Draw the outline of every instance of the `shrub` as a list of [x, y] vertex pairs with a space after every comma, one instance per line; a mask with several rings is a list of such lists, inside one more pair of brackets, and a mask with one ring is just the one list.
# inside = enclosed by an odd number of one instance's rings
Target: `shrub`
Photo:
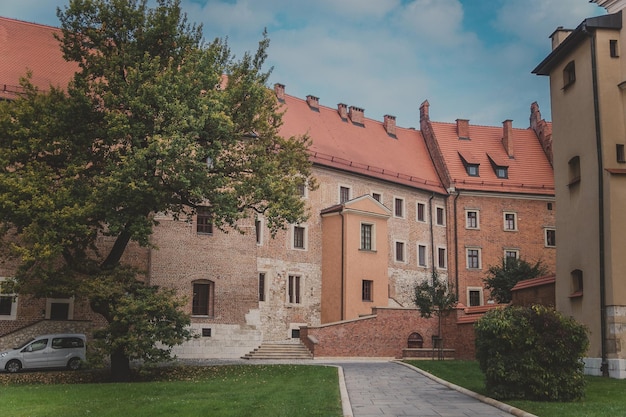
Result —
[[569, 401], [582, 398], [584, 394], [585, 381], [583, 375], [584, 366], [582, 359], [588, 347], [587, 329], [572, 318], [563, 316], [552, 308], [538, 305], [528, 307], [520, 307], [512, 306], [487, 312], [475, 325], [476, 339], [476, 354], [480, 367], [486, 378], [486, 390], [490, 396], [500, 399], [522, 399], [546, 401]]

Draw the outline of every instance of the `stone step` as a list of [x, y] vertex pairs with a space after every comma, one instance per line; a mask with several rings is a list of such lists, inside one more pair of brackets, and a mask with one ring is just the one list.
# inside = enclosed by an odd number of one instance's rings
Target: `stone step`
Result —
[[308, 349], [302, 344], [297, 344], [291, 343], [287, 344], [273, 343], [263, 343], [262, 345], [242, 357], [244, 359], [269, 359], [280, 360], [284, 359], [295, 360], [313, 359], [312, 355]]

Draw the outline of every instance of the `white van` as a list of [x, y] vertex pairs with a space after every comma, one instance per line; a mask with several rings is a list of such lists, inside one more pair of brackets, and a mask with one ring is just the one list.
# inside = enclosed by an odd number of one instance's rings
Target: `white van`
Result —
[[18, 372], [22, 369], [65, 368], [76, 370], [80, 368], [81, 364], [86, 358], [86, 336], [83, 334], [51, 334], [49, 335], [42, 335], [28, 341], [20, 347], [8, 351], [0, 352], [0, 369], [12, 373]]

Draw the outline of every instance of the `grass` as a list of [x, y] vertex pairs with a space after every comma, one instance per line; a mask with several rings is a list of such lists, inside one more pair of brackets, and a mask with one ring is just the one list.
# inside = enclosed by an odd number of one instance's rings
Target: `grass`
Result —
[[179, 368], [171, 372], [160, 372], [156, 381], [125, 383], [52, 384], [9, 384], [0, 388], [0, 415], [19, 417], [37, 417], [61, 415], [65, 417], [110, 416], [156, 417], [161, 416], [198, 416], [243, 417], [342, 416], [337, 369], [332, 367], [281, 365], [261, 366], [247, 365], [233, 366], [195, 367]]
[[[609, 417], [626, 416], [626, 380], [621, 380], [586, 376], [587, 385], [585, 398], [579, 401], [565, 402], [506, 401], [506, 403], [541, 417]], [[408, 363], [450, 382], [486, 396], [483, 375], [479, 368], [478, 363], [474, 361], [408, 361]]]

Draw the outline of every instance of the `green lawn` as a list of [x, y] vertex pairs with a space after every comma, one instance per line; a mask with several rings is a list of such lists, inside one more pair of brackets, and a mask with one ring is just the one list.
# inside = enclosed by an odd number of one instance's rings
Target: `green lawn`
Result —
[[[597, 377], [586, 377], [587, 385], [585, 399], [578, 401], [565, 403], [551, 402], [516, 401], [506, 401], [511, 405], [541, 417], [609, 417], [626, 416], [626, 380], [620, 380]], [[450, 382], [481, 394], [485, 395], [484, 378], [476, 361], [426, 361], [407, 361], [408, 363]]]
[[153, 417], [162, 416], [221, 416], [287, 417], [300, 416], [342, 416], [337, 369], [333, 367], [276, 365], [272, 366], [232, 366], [182, 368], [175, 371], [159, 373], [158, 381], [125, 383], [55, 384], [9, 384], [0, 388], [0, 416], [25, 417], [62, 416], [66, 417], [103, 416]]

